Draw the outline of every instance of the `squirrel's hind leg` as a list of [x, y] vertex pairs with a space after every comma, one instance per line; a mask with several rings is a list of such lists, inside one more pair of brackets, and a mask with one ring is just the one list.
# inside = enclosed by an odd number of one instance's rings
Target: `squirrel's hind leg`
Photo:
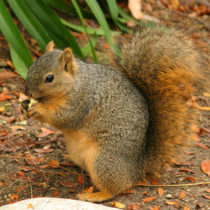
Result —
[[112, 149], [103, 149], [99, 153], [93, 163], [88, 165], [88, 171], [90, 175], [91, 179], [93, 183], [101, 192], [78, 194], [77, 196], [80, 200], [84, 200], [92, 202], [102, 202], [109, 199], [113, 198], [117, 195], [130, 189], [135, 182], [137, 181], [138, 177], [138, 167], [135, 163], [138, 161], [132, 161], [132, 157], [128, 157], [125, 153], [120, 154], [116, 154], [116, 152], [110, 151]]

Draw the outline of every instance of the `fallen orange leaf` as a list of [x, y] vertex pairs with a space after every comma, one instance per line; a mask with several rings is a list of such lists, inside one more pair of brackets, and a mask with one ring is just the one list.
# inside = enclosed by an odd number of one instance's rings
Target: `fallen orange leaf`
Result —
[[153, 196], [151, 197], [150, 197], [143, 199], [143, 202], [148, 203], [146, 202], [150, 202], [157, 198], [158, 197]]
[[12, 196], [11, 194], [11, 198], [10, 196], [11, 200], [16, 200], [17, 201], [19, 196], [17, 195], [19, 194], [13, 194]]
[[195, 144], [195, 145], [204, 149], [208, 150], [210, 149], [206, 146], [201, 144]]
[[159, 196], [162, 196], [164, 192], [163, 188], [158, 188], [158, 192]]
[[180, 194], [180, 199], [184, 199], [186, 196], [185, 192], [183, 191], [181, 191]]
[[58, 190], [55, 190], [54, 195], [53, 193], [53, 197], [58, 197], [60, 193]]
[[21, 186], [16, 189], [18, 191], [16, 192], [21, 192], [25, 190], [25, 188], [26, 190], [28, 186], [26, 185], [22, 185], [24, 186]]
[[196, 179], [193, 177], [188, 177], [190, 176], [186, 177], [185, 178], [185, 179], [193, 182], [196, 183]]
[[209, 176], [210, 176], [210, 160], [204, 160], [203, 162], [202, 160], [201, 167], [202, 171]]
[[166, 204], [171, 205], [177, 205], [177, 202], [175, 201], [166, 201]]
[[117, 201], [113, 201], [115, 202], [111, 202], [112, 207], [115, 207], [120, 209], [124, 209], [125, 207], [125, 205]]
[[26, 206], [29, 208], [35, 209], [34, 208], [34, 206], [30, 203]]
[[189, 206], [184, 206], [184, 210], [190, 210]]
[[210, 199], [210, 195], [202, 194], [203, 197], [207, 199]]
[[155, 206], [157, 207], [153, 207], [152, 210], [159, 210], [160, 208], [160, 206]]
[[56, 168], [60, 166], [59, 161], [55, 160], [50, 160], [49, 165], [50, 166], [54, 168]]

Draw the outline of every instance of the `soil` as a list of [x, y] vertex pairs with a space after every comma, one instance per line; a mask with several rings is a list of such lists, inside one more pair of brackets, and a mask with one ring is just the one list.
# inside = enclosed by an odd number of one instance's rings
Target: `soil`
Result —
[[[24, 80], [19, 77], [13, 67], [10, 61], [8, 45], [1, 33], [0, 36], [0, 126], [0, 206], [21, 200], [34, 197], [59, 197], [76, 199], [75, 195], [82, 192], [88, 192], [97, 191], [91, 184], [89, 176], [77, 166], [65, 159], [66, 151], [62, 134], [47, 125], [41, 124], [33, 119], [27, 119], [21, 111], [21, 102], [25, 99], [24, 92]], [[117, 196], [111, 201], [102, 203], [108, 206], [117, 205], [112, 202], [117, 201], [125, 205], [125, 209], [197, 209], [209, 209], [210, 190], [210, 186], [206, 184], [196, 184], [210, 181], [209, 177], [203, 167], [204, 163], [209, 159], [210, 115], [209, 111], [203, 109], [200, 119], [200, 125], [197, 138], [192, 140], [192, 146], [183, 163], [175, 166], [169, 169], [160, 180], [154, 179], [150, 180], [153, 186], [145, 186], [134, 187], [129, 193]], [[176, 9], [169, 10], [167, 4], [160, 3], [168, 1], [155, 1], [149, 0], [144, 2], [143, 7], [144, 12], [157, 18], [167, 27], [172, 26], [183, 30], [188, 31], [198, 50], [206, 58], [209, 53], [209, 18], [208, 14], [198, 16], [193, 14], [193, 9], [184, 13]], [[100, 63], [111, 64], [110, 51], [105, 43], [104, 38], [100, 38], [100, 44], [97, 46]], [[209, 93], [198, 97], [198, 102], [202, 107], [210, 107]], [[31, 38], [24, 33], [29, 46], [32, 46]], [[176, 185], [167, 187], [161, 186], [154, 186], [158, 184], [167, 185]], [[34, 56], [40, 54], [39, 48], [37, 51]]]

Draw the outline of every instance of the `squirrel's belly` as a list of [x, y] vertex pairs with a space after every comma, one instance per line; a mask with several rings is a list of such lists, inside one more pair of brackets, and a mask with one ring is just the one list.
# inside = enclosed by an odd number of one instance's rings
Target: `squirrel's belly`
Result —
[[75, 130], [77, 131], [70, 131], [64, 132], [64, 136], [68, 152], [68, 155], [71, 161], [78, 165], [82, 168], [89, 172], [91, 172], [93, 169], [94, 161], [99, 151], [99, 147], [98, 146], [94, 141], [94, 140], [89, 137], [84, 131], [80, 130]]

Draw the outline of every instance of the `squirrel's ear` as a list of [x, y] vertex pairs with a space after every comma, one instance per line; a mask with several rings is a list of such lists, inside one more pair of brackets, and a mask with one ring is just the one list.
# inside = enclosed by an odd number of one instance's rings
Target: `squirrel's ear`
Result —
[[50, 52], [54, 50], [54, 46], [55, 46], [53, 39], [52, 41], [50, 41], [47, 45], [45, 49], [45, 53]]
[[63, 70], [65, 70], [67, 72], [72, 73], [70, 74], [75, 75], [77, 71], [77, 69], [75, 61], [74, 56], [71, 49], [69, 48], [65, 48], [59, 59], [59, 61]]

